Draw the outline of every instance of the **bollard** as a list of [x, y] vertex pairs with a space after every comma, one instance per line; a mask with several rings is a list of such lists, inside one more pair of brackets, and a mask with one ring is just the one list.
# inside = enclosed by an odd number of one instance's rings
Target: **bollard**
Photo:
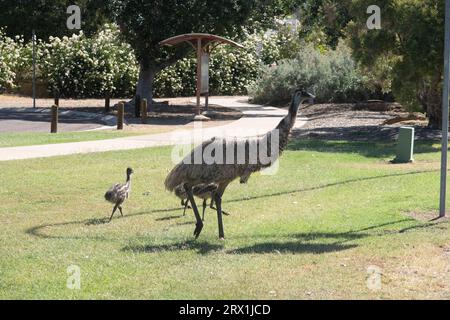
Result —
[[108, 93], [105, 98], [105, 112], [109, 112], [110, 110], [110, 96]]
[[136, 118], [140, 117], [141, 98], [140, 95], [136, 95], [135, 98], [134, 104], [135, 108], [135, 116]]
[[141, 102], [141, 117], [142, 123], [146, 123], [147, 117], [147, 99], [143, 98]]
[[58, 104], [57, 106], [56, 104], [51, 107], [51, 133], [57, 133], [58, 127]]
[[117, 117], [117, 130], [123, 130], [124, 116], [124, 104], [123, 102], [119, 102], [118, 106]]
[[408, 163], [413, 161], [414, 137], [414, 127], [400, 127], [399, 132], [396, 151], [396, 158], [391, 162], [396, 163]]
[[59, 98], [60, 96], [59, 89], [55, 88], [53, 89], [54, 101], [54, 105], [58, 106], [59, 108]]

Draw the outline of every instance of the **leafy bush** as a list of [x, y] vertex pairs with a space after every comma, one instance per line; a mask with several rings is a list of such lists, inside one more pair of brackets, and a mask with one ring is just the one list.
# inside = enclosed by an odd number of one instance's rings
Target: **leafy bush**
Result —
[[79, 97], [89, 97], [102, 96], [109, 92], [113, 96], [123, 96], [132, 95], [137, 81], [138, 67], [135, 60], [133, 52], [130, 47], [119, 40], [117, 28], [107, 27], [92, 38], [88, 38], [81, 32], [70, 37], [56, 38], [50, 37], [48, 43], [43, 43], [39, 55], [42, 77], [47, 79], [50, 91], [57, 88], [62, 96]]
[[18, 72], [23, 69], [27, 59], [23, 56], [24, 42], [23, 38], [18, 36], [14, 39], [7, 37], [0, 28], [0, 91], [3, 91], [7, 89], [13, 89], [16, 85], [15, 80]]
[[367, 94], [367, 90], [364, 85], [364, 79], [351, 56], [350, 50], [341, 43], [335, 50], [329, 50], [325, 52], [315, 48], [311, 45], [305, 45], [294, 59], [282, 59], [276, 67], [265, 67], [261, 72], [259, 79], [249, 87], [249, 92], [256, 103], [281, 103], [289, 100], [292, 93], [295, 89], [301, 87], [315, 92], [318, 102], [324, 102], [329, 101], [340, 102], [357, 100], [361, 99]]
[[[51, 37], [47, 43], [38, 40], [37, 47], [37, 77], [48, 84], [48, 91], [53, 92], [56, 88], [64, 97], [94, 97], [103, 96], [107, 93], [111, 93], [111, 96], [122, 96], [133, 95], [138, 75], [138, 68], [133, 52], [130, 47], [119, 40], [119, 32], [116, 27], [107, 24], [104, 29], [90, 39], [82, 33], [62, 38]], [[25, 44], [23, 38], [18, 36], [14, 39], [8, 38], [0, 31], [0, 89], [14, 89], [20, 82], [30, 80], [32, 76], [32, 46], [31, 42]]]

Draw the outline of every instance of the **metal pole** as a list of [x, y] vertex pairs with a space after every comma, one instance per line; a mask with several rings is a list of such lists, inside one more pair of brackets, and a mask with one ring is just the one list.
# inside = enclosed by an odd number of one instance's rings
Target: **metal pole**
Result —
[[33, 97], [33, 108], [36, 108], [36, 47], [35, 49], [36, 41], [36, 36], [34, 28], [32, 31], [32, 45], [33, 65], [33, 81], [32, 85]]
[[442, 114], [442, 137], [441, 160], [441, 170], [440, 203], [439, 216], [444, 218], [446, 209], [446, 194], [447, 172], [447, 161], [448, 139], [449, 111], [449, 101], [450, 79], [450, 5], [450, 0], [445, 0], [445, 38], [444, 61], [444, 80]]

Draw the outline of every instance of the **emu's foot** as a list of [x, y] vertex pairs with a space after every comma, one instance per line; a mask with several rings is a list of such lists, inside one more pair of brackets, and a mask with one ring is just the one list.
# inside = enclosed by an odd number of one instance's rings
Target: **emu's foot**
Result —
[[[230, 214], [225, 211], [222, 210], [222, 214], [228, 216], [230, 216]], [[217, 211], [217, 208], [213, 206], [211, 207], [210, 208]]]
[[197, 223], [194, 232], [195, 239], [197, 239], [201, 232], [203, 227], [203, 223], [199, 222], [201, 223]]

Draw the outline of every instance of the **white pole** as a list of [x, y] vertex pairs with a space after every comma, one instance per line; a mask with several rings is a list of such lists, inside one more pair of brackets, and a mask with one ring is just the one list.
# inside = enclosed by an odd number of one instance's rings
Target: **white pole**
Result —
[[441, 160], [441, 172], [440, 203], [439, 216], [444, 218], [446, 209], [446, 195], [447, 173], [447, 158], [448, 142], [449, 108], [450, 73], [450, 64], [449, 66], [450, 58], [450, 0], [445, 0], [445, 38], [444, 61], [444, 77], [443, 94], [442, 117], [442, 137]]
[[36, 47], [35, 49], [36, 41], [36, 36], [34, 28], [32, 31], [32, 44], [33, 64], [33, 81], [32, 85], [33, 97], [33, 108], [36, 108]]

